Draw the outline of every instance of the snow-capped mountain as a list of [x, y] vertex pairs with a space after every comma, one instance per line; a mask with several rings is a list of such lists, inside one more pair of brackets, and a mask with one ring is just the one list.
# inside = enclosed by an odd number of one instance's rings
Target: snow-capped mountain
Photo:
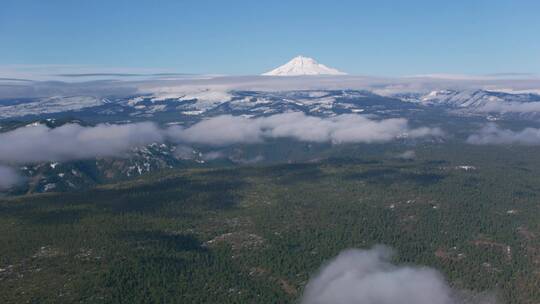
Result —
[[291, 76], [314, 75], [346, 75], [346, 74], [336, 69], [328, 67], [324, 65], [319, 63], [312, 58], [301, 56], [297, 56], [285, 64], [273, 70], [261, 75], [270, 76]]

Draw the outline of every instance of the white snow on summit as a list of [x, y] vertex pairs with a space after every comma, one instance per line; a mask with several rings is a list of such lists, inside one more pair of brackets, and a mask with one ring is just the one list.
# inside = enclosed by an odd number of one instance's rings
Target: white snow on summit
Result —
[[287, 63], [273, 70], [261, 75], [268, 76], [291, 76], [314, 75], [346, 75], [346, 73], [341, 72], [335, 69], [331, 68], [319, 63], [312, 58], [301, 56], [297, 56], [291, 60]]

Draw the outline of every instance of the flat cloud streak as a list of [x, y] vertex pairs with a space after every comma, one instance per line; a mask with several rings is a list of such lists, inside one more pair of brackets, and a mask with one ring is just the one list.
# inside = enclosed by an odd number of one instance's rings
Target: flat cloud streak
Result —
[[346, 143], [373, 143], [388, 142], [400, 136], [414, 138], [429, 136], [440, 136], [444, 133], [439, 128], [410, 128], [406, 119], [398, 118], [376, 120], [360, 115], [341, 115], [329, 118], [323, 118], [308, 116], [299, 112], [292, 112], [272, 116], [249, 119], [242, 117], [226, 115], [208, 119], [200, 122], [188, 128], [172, 127], [168, 132], [169, 136], [174, 140], [188, 143], [218, 146], [241, 143], [252, 143], [261, 142], [267, 138], [293, 138], [301, 141], [316, 142], [331, 142], [335, 144]]
[[[452, 290], [439, 272], [433, 269], [425, 267], [397, 266], [391, 263], [392, 252], [387, 246], [376, 246], [369, 250], [352, 249], [344, 251], [324, 266], [316, 276], [310, 280], [306, 286], [301, 304], [394, 304], [403, 303], [426, 304], [452, 304], [463, 303], [458, 292]], [[495, 303], [494, 298], [480, 297], [468, 303]]]
[[529, 145], [540, 145], [540, 129], [536, 128], [526, 128], [520, 131], [514, 131], [507, 129], [503, 129], [494, 124], [487, 124], [477, 132], [468, 137], [467, 142], [471, 144], [481, 145], [492, 144], [500, 144], [498, 145], [506, 144]]

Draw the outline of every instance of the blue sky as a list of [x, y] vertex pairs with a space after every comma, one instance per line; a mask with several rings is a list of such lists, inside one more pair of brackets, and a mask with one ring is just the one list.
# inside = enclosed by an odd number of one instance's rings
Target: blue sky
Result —
[[50, 64], [87, 65], [120, 68], [153, 68], [187, 73], [258, 74], [282, 64], [298, 54], [314, 57], [322, 63], [353, 74], [386, 75], [400, 75], [442, 73], [486, 74], [515, 72], [540, 74], [540, 0], [439, 0], [303, 1], [180, 0], [176, 1], [66, 0], [0, 0], [0, 65], [27, 64]]

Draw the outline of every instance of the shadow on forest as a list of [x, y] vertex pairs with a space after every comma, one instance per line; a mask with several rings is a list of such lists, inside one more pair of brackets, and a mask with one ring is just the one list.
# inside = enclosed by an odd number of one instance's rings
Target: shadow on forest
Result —
[[441, 166], [449, 164], [449, 162], [445, 160], [429, 160], [424, 162], [426, 165], [433, 166]]
[[181, 258], [176, 257], [158, 256], [136, 256], [128, 259], [115, 261], [113, 265], [103, 276], [103, 286], [110, 290], [110, 302], [117, 303], [157, 303], [160, 301], [151, 296], [157, 294], [161, 300], [178, 284], [181, 284], [182, 275], [188, 268], [188, 262]]
[[480, 186], [480, 185], [482, 181], [480, 178], [476, 177], [466, 177], [463, 183], [464, 188], [465, 187], [471, 188], [475, 189]]
[[318, 164], [302, 163], [300, 164], [290, 164], [274, 166], [271, 168], [266, 168], [265, 171], [266, 175], [267, 175], [275, 180], [276, 184], [281, 185], [288, 185], [305, 182], [313, 182], [318, 180], [324, 177], [324, 174], [321, 170]]
[[[77, 193], [66, 193], [39, 195], [27, 200], [0, 202], [0, 210], [1, 214], [18, 217], [40, 224], [53, 224], [74, 223], [86, 216], [102, 213], [147, 213], [158, 212], [167, 206], [175, 205], [183, 210], [190, 206], [194, 206], [211, 209], [224, 209], [233, 207], [239, 199], [237, 191], [247, 184], [238, 179], [230, 180], [216, 178], [194, 179], [183, 177], [175, 177], [148, 184], [125, 188], [109, 189], [93, 189]], [[84, 205], [84, 209], [79, 208]]]
[[362, 165], [371, 165], [379, 164], [383, 163], [379, 160], [374, 160], [358, 158], [346, 157], [336, 158], [332, 157], [323, 161], [324, 164], [328, 164], [329, 165], [343, 167], [341, 166]]
[[73, 210], [57, 209], [59, 210], [54, 210], [38, 212], [33, 212], [24, 217], [37, 224], [55, 225], [62, 224], [72, 224], [76, 223], [89, 213], [89, 210]]
[[[99, 207], [106, 208], [115, 213], [132, 212], [155, 212], [160, 210], [164, 205], [177, 204], [187, 205], [196, 204], [203, 207], [215, 209], [222, 209], [229, 208], [235, 205], [237, 198], [233, 192], [245, 186], [244, 182], [240, 180], [227, 180], [213, 179], [196, 180], [183, 177], [176, 177], [160, 182], [128, 189], [108, 190], [100, 191], [95, 194], [99, 197], [93, 201], [98, 201]], [[205, 199], [199, 199], [202, 193]]]
[[372, 169], [361, 172], [349, 174], [346, 178], [353, 180], [367, 180], [368, 183], [375, 184], [390, 185], [396, 183], [400, 183], [411, 182], [418, 185], [425, 186], [436, 184], [446, 177], [446, 176], [438, 174], [430, 173], [403, 172], [399, 170], [386, 168], [382, 169]]
[[146, 247], [150, 246], [153, 249], [179, 252], [182, 251], [198, 251], [202, 252], [207, 250], [201, 246], [201, 242], [195, 237], [191, 235], [175, 233], [169, 233], [162, 231], [128, 231], [123, 234], [123, 237], [129, 241], [133, 242], [138, 245]]

